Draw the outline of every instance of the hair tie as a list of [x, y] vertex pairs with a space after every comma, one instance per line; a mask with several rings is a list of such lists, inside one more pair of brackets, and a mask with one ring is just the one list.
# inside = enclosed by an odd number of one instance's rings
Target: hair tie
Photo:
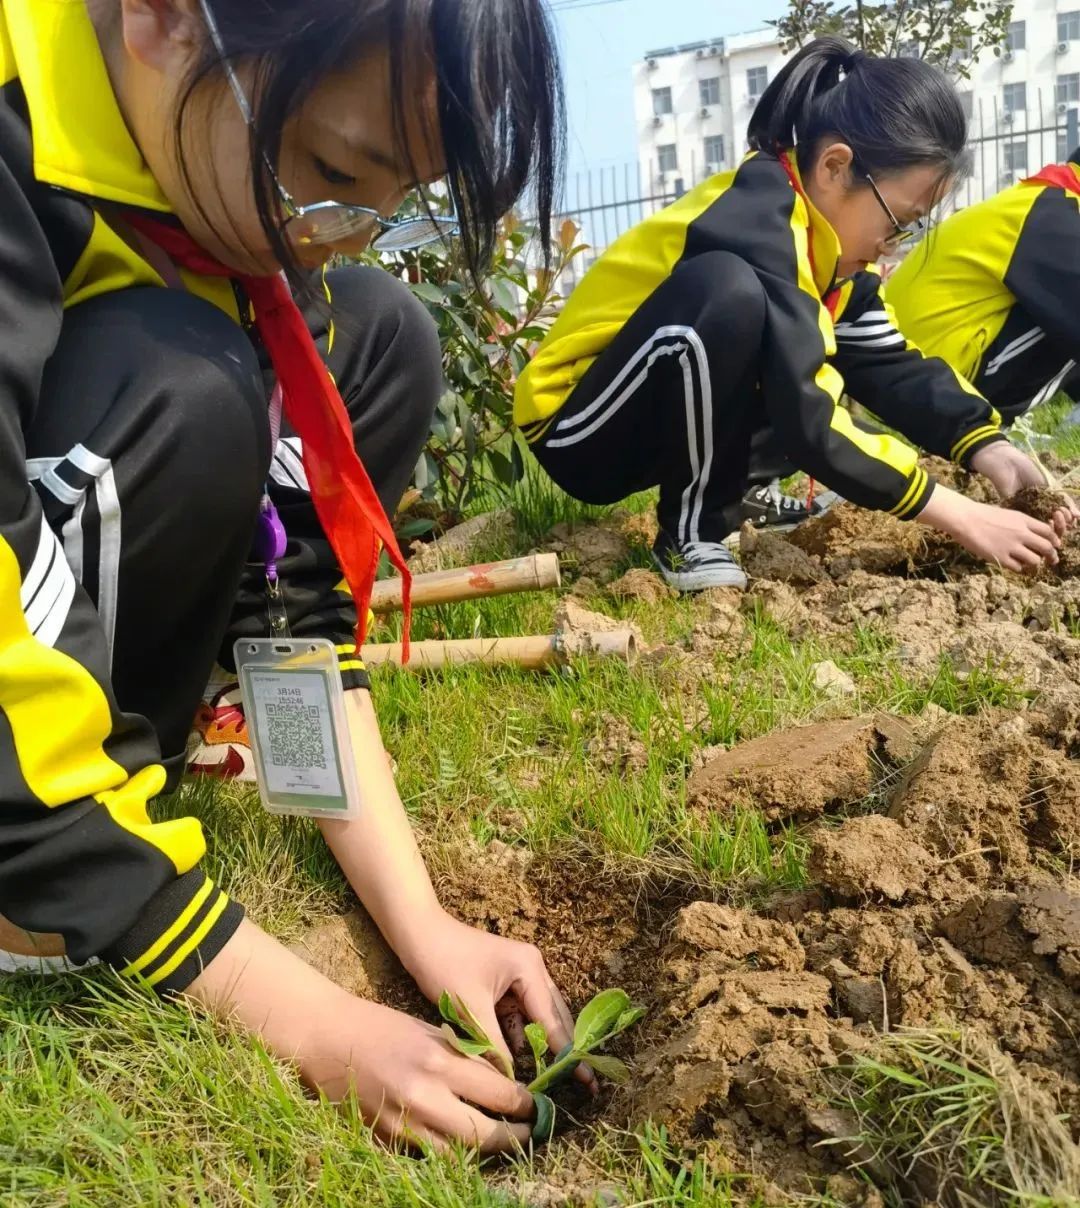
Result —
[[855, 48], [848, 56], [842, 64], [842, 70], [845, 75], [851, 74], [856, 65], [867, 59], [869, 57], [866, 51], [860, 48]]

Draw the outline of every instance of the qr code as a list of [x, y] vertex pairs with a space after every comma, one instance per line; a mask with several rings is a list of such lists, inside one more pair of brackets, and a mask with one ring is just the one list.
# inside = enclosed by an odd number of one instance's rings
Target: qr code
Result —
[[266, 704], [269, 747], [269, 762], [275, 766], [326, 769], [326, 762], [319, 707], [305, 705], [298, 700]]

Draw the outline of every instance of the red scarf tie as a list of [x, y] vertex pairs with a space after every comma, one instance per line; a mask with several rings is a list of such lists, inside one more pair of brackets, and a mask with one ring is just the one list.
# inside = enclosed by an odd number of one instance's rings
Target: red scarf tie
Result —
[[1080, 179], [1071, 164], [1054, 164], [1043, 168], [1040, 172], [1031, 177], [1025, 179], [1023, 183], [1039, 185], [1040, 184], [1058, 187], [1075, 194], [1080, 193]]
[[336, 384], [322, 360], [286, 281], [280, 276], [248, 276], [235, 273], [211, 256], [182, 229], [130, 212], [123, 215], [131, 227], [154, 242], [179, 266], [200, 275], [232, 277], [242, 285], [253, 307], [255, 323], [281, 386], [284, 412], [301, 440], [303, 461], [317, 515], [354, 599], [357, 615], [356, 650], [363, 644], [381, 543], [403, 580], [403, 662], [408, 660], [411, 613], [411, 577], [389, 521], [356, 450], [350, 419]]

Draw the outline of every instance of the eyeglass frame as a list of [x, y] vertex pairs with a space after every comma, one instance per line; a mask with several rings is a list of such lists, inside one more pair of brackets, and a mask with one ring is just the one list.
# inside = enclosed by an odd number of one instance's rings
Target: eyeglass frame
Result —
[[[371, 219], [378, 230], [370, 245], [373, 250], [378, 251], [377, 243], [383, 235], [414, 223], [428, 222], [441, 228], [429, 237], [409, 247], [392, 250], [411, 250], [457, 235], [459, 228], [458, 220], [451, 216], [436, 216], [425, 218], [388, 219], [371, 207], [328, 200], [300, 206], [282, 183], [268, 155], [264, 151], [263, 160], [276, 189], [284, 212], [281, 228], [285, 230], [290, 222], [329, 209], [341, 210]], [[215, 16], [208, 0], [198, 0], [213, 45], [240, 112], [249, 130], [254, 131], [254, 113], [249, 99], [228, 57], [226, 46]]]
[[878, 203], [894, 228], [893, 233], [882, 242], [898, 247], [912, 239], [916, 235], [925, 231], [926, 225], [924, 219], [917, 219], [906, 227], [901, 225], [881, 193], [875, 181], [869, 172], [863, 171], [861, 174], [869, 184]]

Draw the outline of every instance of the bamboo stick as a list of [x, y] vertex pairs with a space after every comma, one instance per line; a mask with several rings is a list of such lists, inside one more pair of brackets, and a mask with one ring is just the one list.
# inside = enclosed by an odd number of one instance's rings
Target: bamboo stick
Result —
[[[415, 671], [441, 668], [445, 666], [472, 663], [491, 665], [513, 665], [530, 670], [566, 665], [569, 660], [559, 635], [539, 635], [522, 637], [414, 642], [411, 646], [411, 655], [406, 670]], [[575, 643], [594, 657], [619, 659], [631, 664], [637, 653], [635, 636], [628, 630], [575, 634]], [[388, 664], [401, 667], [401, 645], [396, 643], [376, 643], [363, 646], [361, 656], [369, 666]]]
[[[509, 593], [538, 591], [560, 586], [561, 580], [557, 555], [553, 553], [531, 555], [499, 562], [415, 575], [413, 579], [412, 600], [414, 606], [421, 607], [495, 596]], [[400, 610], [402, 605], [401, 581], [398, 577], [375, 582], [370, 606], [374, 613], [385, 613]]]

